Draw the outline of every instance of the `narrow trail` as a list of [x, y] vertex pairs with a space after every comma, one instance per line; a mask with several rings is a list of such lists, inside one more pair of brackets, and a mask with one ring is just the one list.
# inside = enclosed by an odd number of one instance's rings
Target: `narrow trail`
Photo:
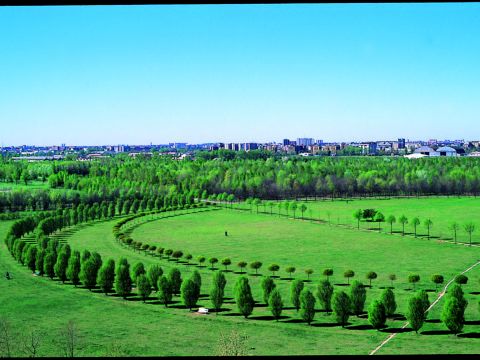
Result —
[[[392, 334], [376, 348], [369, 353], [369, 355], [373, 355], [398, 334], [402, 330], [408, 326], [409, 324], [407, 321], [398, 331]], [[437, 298], [429, 307], [426, 311], [427, 312], [436, 305], [441, 298], [446, 294], [446, 291], [448, 287], [454, 280], [455, 279], [451, 279], [445, 286], [442, 291]], [[469, 271], [475, 267], [480, 264], [480, 261], [479, 261], [462, 272], [462, 274], [463, 274]], [[478, 247], [479, 246], [473, 245], [474, 246]]]

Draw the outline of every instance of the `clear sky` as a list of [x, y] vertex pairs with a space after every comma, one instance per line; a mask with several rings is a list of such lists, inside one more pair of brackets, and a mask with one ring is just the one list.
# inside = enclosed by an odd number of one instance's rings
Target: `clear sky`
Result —
[[0, 7], [0, 145], [51, 145], [162, 144], [170, 142], [263, 142], [308, 137], [330, 141], [394, 140], [403, 137], [411, 140], [450, 139], [480, 140], [480, 3], [314, 4], [269, 5], [164, 5]]

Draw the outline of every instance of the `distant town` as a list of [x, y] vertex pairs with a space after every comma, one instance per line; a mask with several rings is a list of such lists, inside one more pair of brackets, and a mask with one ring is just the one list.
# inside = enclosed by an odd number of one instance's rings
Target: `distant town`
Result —
[[169, 155], [178, 159], [193, 158], [201, 151], [211, 151], [228, 150], [233, 152], [263, 150], [280, 154], [310, 157], [321, 156], [403, 156], [411, 158], [430, 156], [480, 156], [480, 141], [448, 140], [431, 139], [427, 141], [412, 141], [402, 138], [392, 141], [342, 142], [333, 142], [329, 143], [311, 138], [298, 138], [295, 140], [285, 139], [281, 142], [259, 143], [254, 142], [236, 143], [212, 143], [192, 144], [179, 142], [155, 145], [124, 145], [80, 146], [69, 146], [65, 144], [49, 146], [40, 146], [28, 145], [1, 147], [0, 154], [16, 160], [26, 160], [33, 161], [71, 159], [82, 160], [86, 161], [109, 156], [120, 153], [126, 153], [133, 157], [140, 155], [151, 156], [155, 153], [161, 155]]

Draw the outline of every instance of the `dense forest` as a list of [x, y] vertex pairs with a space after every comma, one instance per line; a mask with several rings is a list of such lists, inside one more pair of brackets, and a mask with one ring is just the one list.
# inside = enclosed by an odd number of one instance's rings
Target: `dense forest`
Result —
[[[222, 152], [206, 152], [194, 160], [190, 159], [177, 160], [164, 155], [156, 155], [151, 158], [139, 157], [133, 158], [123, 154], [93, 161], [53, 161], [35, 162], [0, 160], [0, 188], [7, 183], [19, 185], [4, 188], [0, 193], [0, 212], [49, 210], [72, 205], [108, 202], [118, 199], [154, 203], [159, 197], [171, 199], [182, 197], [206, 198], [213, 194], [233, 194], [236, 200], [243, 200], [249, 197], [274, 200], [310, 197], [314, 198], [323, 197], [415, 196], [422, 195], [476, 195], [480, 193], [480, 159], [469, 157], [408, 159], [403, 157], [325, 157], [311, 158], [271, 156], [264, 152], [258, 152], [248, 156], [226, 151]], [[33, 181], [42, 182], [45, 186], [31, 189], [26, 185]]]

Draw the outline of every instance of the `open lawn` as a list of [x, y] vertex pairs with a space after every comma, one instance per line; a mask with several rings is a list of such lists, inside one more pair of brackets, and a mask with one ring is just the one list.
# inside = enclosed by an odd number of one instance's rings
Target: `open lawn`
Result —
[[[78, 250], [99, 251], [104, 262], [109, 256], [116, 261], [122, 256], [127, 257], [130, 264], [141, 260], [146, 266], [158, 262], [166, 273], [174, 265], [181, 270], [183, 279], [197, 268], [202, 276], [202, 296], [197, 305], [212, 308], [208, 296], [212, 273], [207, 262], [201, 268], [195, 259], [199, 255], [218, 258], [231, 257], [232, 263], [227, 269], [226, 301], [219, 314], [197, 315], [184, 308], [179, 297], [175, 297], [171, 308], [165, 309], [153, 294], [144, 305], [134, 292], [126, 301], [114, 295], [105, 296], [97, 289], [92, 292], [53, 280], [32, 276], [31, 272], [11, 258], [2, 241], [0, 248], [0, 271], [9, 271], [14, 279], [0, 281], [0, 310], [10, 320], [12, 330], [19, 335], [32, 328], [44, 331], [43, 357], [59, 355], [58, 330], [71, 318], [77, 323], [81, 337], [78, 355], [102, 356], [115, 353], [126, 356], [189, 356], [216, 355], [220, 334], [230, 332], [232, 327], [248, 335], [248, 355], [317, 355], [368, 354], [405, 324], [406, 301], [412, 292], [412, 285], [405, 280], [410, 272], [419, 273], [421, 280], [415, 287], [428, 290], [430, 302], [436, 299], [435, 285], [428, 280], [432, 273], [444, 274], [446, 282], [479, 260], [479, 248], [406, 236], [364, 231], [312, 221], [294, 220], [279, 216], [224, 209], [204, 211], [184, 211], [179, 215], [160, 218], [145, 217], [126, 227], [134, 240], [179, 250], [193, 255], [192, 261], [179, 263], [136, 252], [116, 242], [112, 235], [112, 227], [117, 220], [107, 220], [78, 226], [56, 235]], [[388, 328], [378, 332], [369, 325], [365, 314], [359, 317], [351, 316], [347, 328], [342, 328], [316, 305], [317, 311], [311, 327], [301, 321], [290, 301], [289, 290], [291, 279], [284, 269], [289, 265], [297, 267], [293, 277], [305, 279], [304, 268], [311, 267], [314, 271], [306, 285], [314, 292], [323, 267], [334, 268], [333, 282], [336, 289], [349, 289], [342, 274], [345, 269], [355, 270], [355, 278], [369, 285], [364, 273], [373, 269], [379, 275], [367, 292], [366, 309], [371, 301], [378, 296], [384, 287], [390, 285], [387, 275], [393, 272], [398, 277], [393, 285], [397, 303], [396, 316], [387, 322]], [[463, 288], [469, 304], [466, 313], [467, 323], [459, 337], [451, 336], [440, 321], [443, 299], [429, 312], [427, 322], [418, 335], [407, 327], [376, 354], [477, 354], [480, 350], [480, 313], [478, 309], [480, 268], [478, 267], [466, 273], [470, 280]], [[244, 319], [238, 312], [232, 296], [231, 288], [240, 271], [236, 265], [239, 260], [264, 262], [256, 277], [254, 270], [246, 268], [256, 305], [250, 319]], [[273, 275], [265, 269], [272, 262], [281, 265], [275, 279], [285, 305], [281, 320], [276, 323], [262, 300], [260, 281], [262, 275]], [[0, 222], [0, 236], [3, 240], [10, 222]], [[434, 224], [444, 216], [431, 212]], [[363, 199], [361, 208], [380, 207], [367, 205]], [[352, 201], [349, 215], [357, 208]], [[319, 210], [327, 201], [316, 204]], [[225, 270], [218, 262], [214, 268]], [[119, 345], [112, 349], [112, 342]]]

